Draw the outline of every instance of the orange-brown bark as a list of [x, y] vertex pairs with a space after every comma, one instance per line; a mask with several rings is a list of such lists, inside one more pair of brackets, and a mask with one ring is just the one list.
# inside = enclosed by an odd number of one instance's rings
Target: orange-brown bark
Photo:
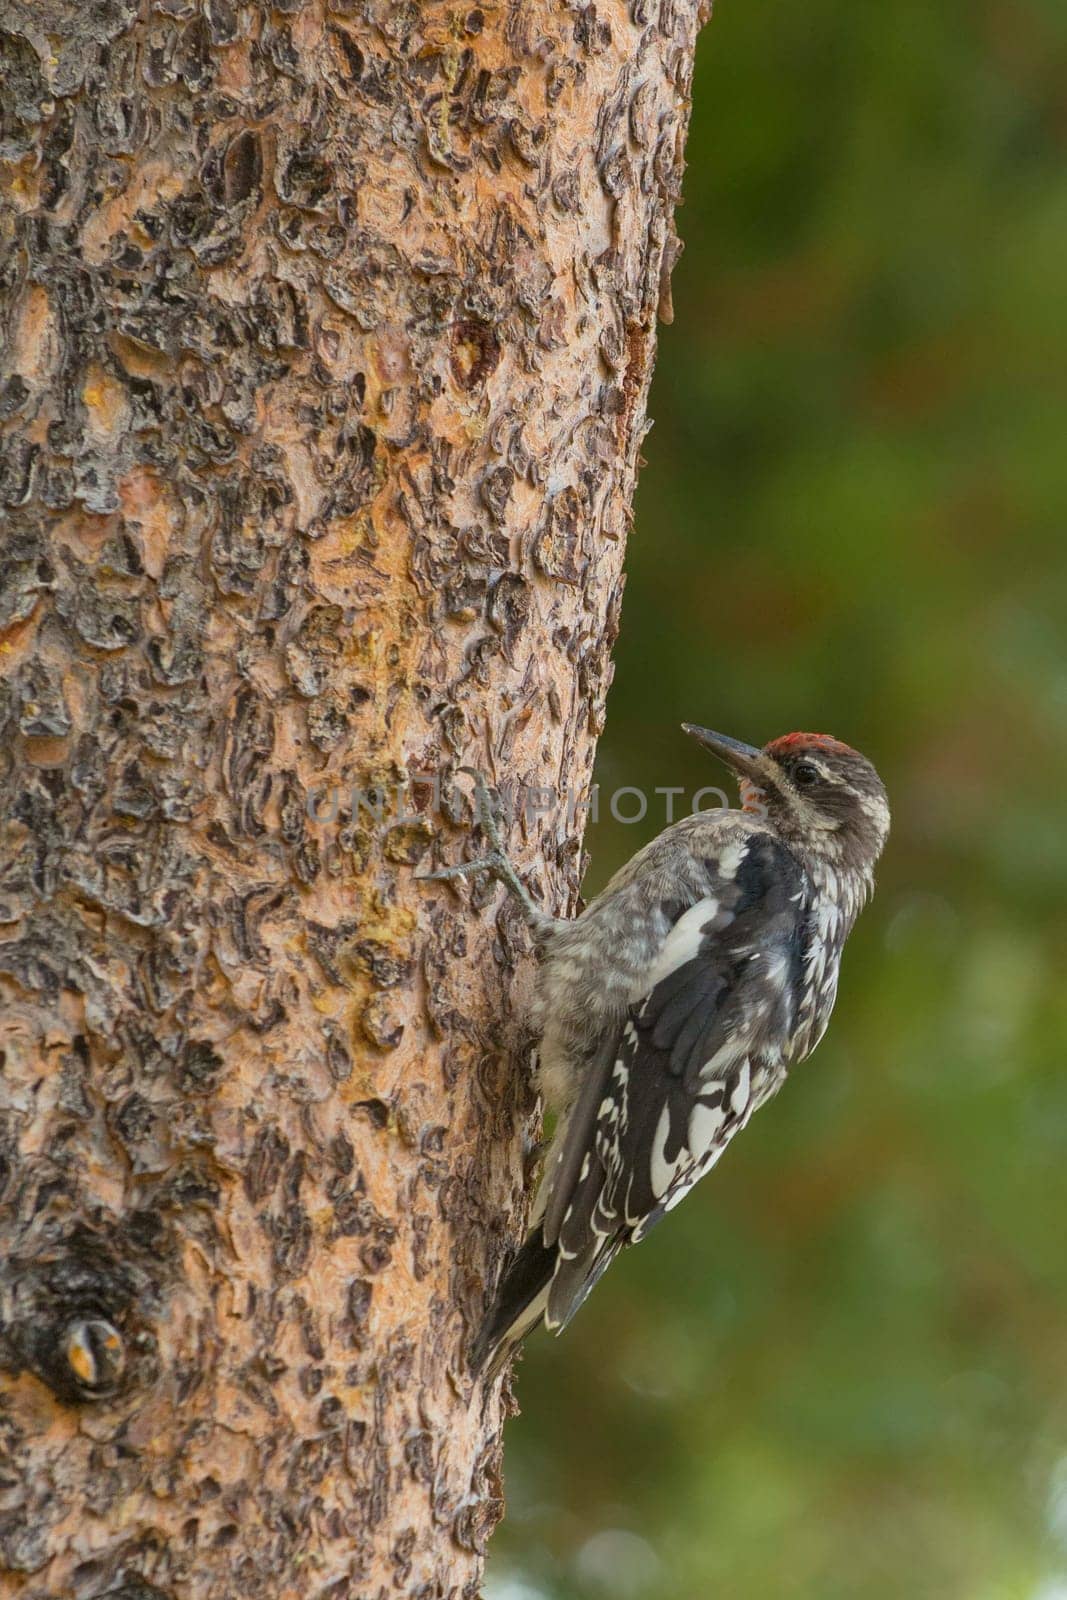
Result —
[[[500, 1396], [472, 1388], [464, 1348], [523, 1207], [522, 1131], [532, 1112], [520, 1022], [530, 963], [522, 927], [497, 896], [416, 883], [413, 868], [461, 849], [464, 763], [537, 789], [584, 791], [600, 729], [657, 316], [667, 297], [698, 1], [444, 5], [341, 0], [0, 1], [3, 119], [0, 647], [4, 676], [0, 930], [0, 1571], [5, 1594], [148, 1597], [474, 1595], [484, 1542], [499, 1513]], [[566, 807], [531, 812], [509, 842], [547, 905], [573, 902], [579, 873], [576, 829]], [[352, 798], [387, 790], [383, 816]]]

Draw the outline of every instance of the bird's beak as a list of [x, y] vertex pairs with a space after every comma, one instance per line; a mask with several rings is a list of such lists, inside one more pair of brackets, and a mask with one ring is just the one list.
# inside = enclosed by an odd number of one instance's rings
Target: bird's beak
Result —
[[766, 759], [763, 752], [757, 748], [696, 725], [682, 724], [683, 731], [716, 756], [740, 776], [758, 782], [765, 772]]

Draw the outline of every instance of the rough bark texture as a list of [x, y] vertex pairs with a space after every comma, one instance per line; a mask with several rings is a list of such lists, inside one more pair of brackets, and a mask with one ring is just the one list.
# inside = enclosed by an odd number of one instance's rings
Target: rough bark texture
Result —
[[[525, 933], [497, 894], [417, 885], [412, 867], [462, 850], [463, 762], [536, 787], [585, 786], [602, 713], [657, 315], [667, 297], [698, 0], [428, 4], [408, 0], [0, 0], [2, 226], [0, 745], [0, 1569], [6, 1594], [125, 1597], [474, 1595], [485, 1538], [500, 1513], [500, 1396], [471, 1389], [463, 1349], [524, 1209], [522, 1135], [533, 1110], [517, 1016], [531, 967]], [[511, 845], [549, 906], [574, 902], [580, 851], [565, 808], [513, 828]], [[379, 822], [349, 791], [390, 790], [411, 771], [441, 776]]]

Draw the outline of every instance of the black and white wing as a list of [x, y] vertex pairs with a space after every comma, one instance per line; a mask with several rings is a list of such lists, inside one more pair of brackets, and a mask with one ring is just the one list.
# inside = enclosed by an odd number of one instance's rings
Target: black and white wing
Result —
[[708, 861], [709, 895], [683, 912], [671, 927], [595, 1086], [590, 1082], [571, 1119], [556, 1182], [550, 1173], [541, 1240], [558, 1255], [544, 1313], [549, 1328], [563, 1327], [617, 1252], [626, 1244], [639, 1241], [716, 1162], [730, 1139], [783, 1080], [801, 987], [808, 883], [802, 866], [785, 846], [763, 834], [748, 839], [734, 874], [724, 882], [719, 863]]

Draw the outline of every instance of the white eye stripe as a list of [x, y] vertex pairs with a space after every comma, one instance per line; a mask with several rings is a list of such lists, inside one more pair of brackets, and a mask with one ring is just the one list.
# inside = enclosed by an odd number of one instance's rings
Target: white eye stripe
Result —
[[845, 779], [842, 774], [824, 766], [819, 762], [805, 756], [801, 764], [812, 768], [819, 776], [822, 781], [838, 786], [845, 784]]

